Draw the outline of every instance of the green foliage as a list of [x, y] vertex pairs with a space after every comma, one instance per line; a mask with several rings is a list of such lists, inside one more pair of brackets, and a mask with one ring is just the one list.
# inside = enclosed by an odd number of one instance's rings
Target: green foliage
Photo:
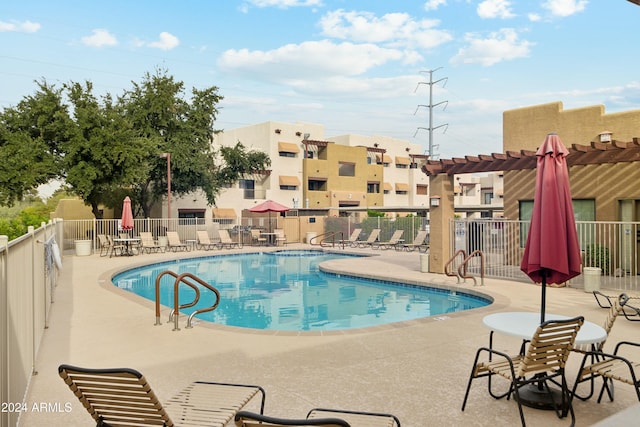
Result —
[[367, 216], [370, 217], [384, 217], [385, 215], [385, 213], [380, 211], [369, 209], [367, 211]]
[[608, 275], [610, 272], [610, 259], [609, 248], [596, 244], [587, 245], [584, 257], [584, 267], [594, 267], [601, 268], [604, 275]]
[[72, 194], [80, 196], [98, 219], [101, 213], [98, 206], [119, 207], [125, 195], [131, 196], [135, 215], [141, 213], [148, 218], [154, 204], [168, 193], [167, 157], [162, 158], [162, 152], [171, 155], [171, 193], [180, 196], [201, 189], [211, 205], [223, 187], [245, 175], [265, 171], [271, 163], [266, 153], [247, 150], [239, 142], [235, 147], [222, 147], [219, 157], [211, 145], [216, 131], [213, 127], [218, 111], [216, 106], [222, 99], [215, 86], [200, 90], [192, 88], [190, 100], [184, 98], [184, 83], [177, 81], [164, 70], [157, 69], [154, 74], [146, 73], [140, 83], [132, 83], [133, 87], [115, 100], [110, 93], [99, 99], [93, 94], [93, 84], [87, 81], [83, 84], [71, 82], [59, 88], [40, 81], [36, 93], [20, 102], [16, 108], [8, 108], [0, 113], [0, 192], [0, 205], [12, 205], [39, 186], [55, 178], [64, 180]]

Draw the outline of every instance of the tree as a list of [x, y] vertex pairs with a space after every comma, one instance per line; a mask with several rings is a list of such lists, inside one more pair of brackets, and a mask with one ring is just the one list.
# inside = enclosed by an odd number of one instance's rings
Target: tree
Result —
[[146, 179], [150, 168], [147, 160], [148, 152], [154, 150], [148, 139], [137, 137], [135, 131], [126, 119], [118, 106], [114, 106], [110, 95], [105, 96], [100, 104], [92, 92], [92, 83], [86, 82], [85, 84], [71, 83], [65, 86], [72, 106], [75, 123], [73, 135], [65, 145], [64, 163], [66, 174], [66, 182], [72, 192], [80, 197], [90, 206], [95, 217], [102, 218], [101, 204], [112, 208], [120, 205], [124, 196], [121, 190], [133, 187], [137, 183]]
[[[202, 90], [192, 89], [190, 102], [184, 101], [184, 86], [182, 82], [177, 82], [163, 70], [156, 70], [155, 74], [146, 74], [140, 84], [133, 83], [133, 89], [125, 93], [120, 102], [138, 138], [147, 140], [154, 149], [149, 150], [146, 161], [151, 165], [147, 179], [140, 181], [133, 186], [134, 200], [142, 210], [145, 217], [149, 217], [153, 205], [167, 193], [167, 164], [161, 153], [171, 153], [171, 189], [173, 194], [181, 196], [200, 189], [205, 195], [209, 204], [213, 205], [223, 185], [233, 179], [256, 170], [264, 170], [270, 163], [267, 154], [260, 155], [255, 152], [247, 152], [242, 145], [222, 149], [220, 159], [225, 163], [221, 166], [215, 166], [216, 153], [212, 146], [213, 137], [216, 132], [213, 127], [218, 112], [217, 105], [223, 97], [218, 94], [218, 88], [214, 86]], [[237, 157], [244, 157], [241, 161]]]
[[69, 139], [74, 124], [69, 116], [67, 106], [63, 103], [62, 90], [43, 82], [37, 82], [38, 89], [34, 95], [26, 97], [14, 108], [7, 108], [0, 113], [0, 180], [0, 204], [10, 206], [21, 199], [30, 191], [62, 175], [61, 161], [62, 157], [61, 145]]
[[201, 189], [212, 206], [222, 187], [245, 175], [265, 170], [271, 163], [266, 153], [246, 150], [240, 143], [233, 147], [223, 147], [218, 154], [212, 146], [217, 105], [222, 98], [215, 86], [201, 90], [193, 88], [190, 101], [183, 99], [183, 83], [177, 81], [164, 70], [157, 70], [154, 75], [147, 73], [140, 84], [133, 82], [133, 88], [114, 100], [109, 93], [99, 99], [93, 93], [92, 82], [78, 83], [70, 82], [59, 89], [44, 82], [38, 83], [39, 89], [34, 96], [25, 98], [15, 109], [6, 109], [0, 116], [0, 155], [3, 161], [0, 165], [0, 204], [11, 204], [38, 186], [55, 178], [64, 178], [69, 192], [82, 198], [98, 219], [102, 216], [100, 206], [119, 207], [125, 195], [129, 195], [137, 208], [148, 218], [154, 204], [167, 193], [167, 164], [160, 154], [171, 153], [172, 193], [181, 196]]

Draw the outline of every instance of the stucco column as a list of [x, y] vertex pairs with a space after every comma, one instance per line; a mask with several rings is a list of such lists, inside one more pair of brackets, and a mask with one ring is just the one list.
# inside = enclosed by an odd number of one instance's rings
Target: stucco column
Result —
[[430, 206], [430, 212], [429, 216], [430, 220], [429, 261], [429, 272], [434, 273], [444, 273], [445, 264], [450, 257], [450, 220], [454, 218], [454, 192], [453, 177], [446, 174], [440, 174], [430, 177], [430, 199], [439, 197], [439, 206], [436, 207]]

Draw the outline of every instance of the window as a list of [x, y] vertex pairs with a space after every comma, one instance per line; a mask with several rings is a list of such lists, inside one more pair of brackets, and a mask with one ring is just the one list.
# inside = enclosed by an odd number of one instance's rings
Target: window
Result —
[[315, 158], [314, 157], [314, 152], [309, 150], [309, 151], [306, 152], [306, 158], [311, 159]]
[[484, 198], [484, 204], [491, 204], [491, 202], [493, 198], [493, 192], [484, 192], [483, 196]]
[[296, 176], [286, 176], [282, 175], [280, 176], [279, 177], [279, 188], [282, 190], [296, 190], [300, 184], [300, 179]]
[[296, 158], [296, 154], [295, 153], [287, 152], [279, 152], [279, 156], [282, 157]]
[[308, 181], [308, 190], [311, 191], [326, 191], [327, 187], [326, 183], [326, 179], [319, 179], [309, 178]]
[[179, 209], [178, 212], [179, 223], [182, 225], [197, 224], [204, 224], [205, 213], [205, 209]]
[[416, 189], [416, 195], [428, 195], [428, 185], [422, 184], [417, 184]]
[[367, 193], [372, 193], [376, 194], [380, 193], [380, 182], [368, 182], [367, 185]]
[[355, 176], [355, 163], [347, 162], [339, 162], [339, 176], [348, 176], [352, 177]]
[[403, 195], [408, 194], [409, 189], [409, 185], [405, 183], [396, 183], [395, 186], [395, 193], [398, 194]]
[[239, 179], [239, 188], [244, 189], [244, 193], [243, 197], [246, 199], [251, 199], [255, 198], [255, 182], [256, 181], [252, 180], [241, 179], [240, 181]]
[[[574, 211], [574, 217], [576, 221], [595, 221], [595, 199], [573, 199], [572, 204]], [[522, 248], [525, 246], [530, 223], [528, 223], [531, 219], [533, 208], [533, 200], [519, 201], [519, 220], [528, 222], [521, 224], [520, 243]], [[587, 230], [580, 227], [593, 227], [593, 225], [583, 224], [578, 224], [578, 234], [581, 248], [585, 248], [587, 244], [591, 243], [592, 237], [595, 234], [593, 230]]]
[[396, 163], [396, 168], [407, 169], [408, 167], [408, 165], [406, 164], [400, 164]]

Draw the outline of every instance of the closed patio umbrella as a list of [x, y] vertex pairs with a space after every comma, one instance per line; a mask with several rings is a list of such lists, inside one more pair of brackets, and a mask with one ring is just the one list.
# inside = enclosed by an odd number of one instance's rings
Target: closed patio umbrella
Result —
[[537, 151], [536, 182], [533, 209], [528, 236], [520, 269], [536, 283], [541, 283], [542, 288], [541, 303], [541, 323], [545, 321], [546, 285], [563, 283], [580, 274], [581, 266], [581, 255], [577, 235], [571, 196], [566, 155], [569, 153], [556, 133], [550, 133]]
[[129, 197], [130, 196], [126, 196], [123, 203], [121, 223], [121, 229], [128, 231], [134, 229], [134, 221], [132, 212], [131, 201]]

